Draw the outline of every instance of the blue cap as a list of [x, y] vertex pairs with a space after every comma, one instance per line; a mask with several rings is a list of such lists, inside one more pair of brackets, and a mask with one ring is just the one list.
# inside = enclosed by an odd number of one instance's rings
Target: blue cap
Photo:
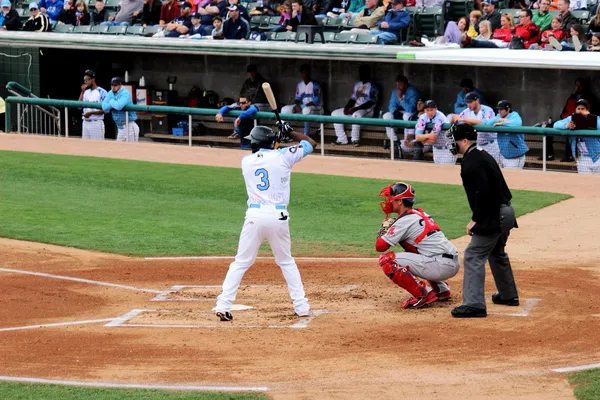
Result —
[[29, 4], [29, 10], [36, 9], [38, 9], [38, 4], [34, 2], [33, 2]]
[[1, 7], [11, 7], [11, 2], [8, 0], [2, 0], [1, 5]]

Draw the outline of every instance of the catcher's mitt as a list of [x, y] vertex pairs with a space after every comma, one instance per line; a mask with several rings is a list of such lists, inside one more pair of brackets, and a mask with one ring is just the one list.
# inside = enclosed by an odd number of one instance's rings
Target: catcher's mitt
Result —
[[384, 219], [378, 232], [377, 233], [377, 238], [379, 238], [384, 235], [386, 234], [389, 229], [394, 223], [396, 220], [396, 218], [388, 218]]

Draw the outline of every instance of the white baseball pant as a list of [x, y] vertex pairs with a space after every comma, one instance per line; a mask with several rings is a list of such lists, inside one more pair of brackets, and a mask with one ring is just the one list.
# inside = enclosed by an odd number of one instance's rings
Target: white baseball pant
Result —
[[139, 131], [140, 133], [139, 127], [135, 121], [129, 121], [129, 134], [126, 133], [126, 127], [118, 128], [118, 133], [116, 141], [119, 142], [129, 141], [130, 142], [137, 142], [139, 139]]
[[524, 155], [520, 157], [509, 159], [506, 158], [501, 155], [501, 165], [503, 168], [512, 169], [521, 169], [524, 167], [525, 161], [525, 155]]
[[479, 150], [487, 151], [486, 152], [491, 155], [498, 164], [501, 165], [501, 157], [499, 148], [497, 140], [492, 143], [489, 143], [485, 145], [476, 145]]
[[578, 173], [583, 174], [600, 174], [600, 159], [595, 162], [593, 162], [592, 158], [588, 156], [578, 156], [577, 159], [577, 169]]
[[453, 165], [456, 163], [458, 156], [451, 153], [449, 149], [443, 148], [433, 147], [433, 155], [434, 163], [439, 164], [449, 164]]
[[[345, 132], [343, 124], [334, 123], [334, 127], [336, 134], [338, 142], [345, 144], [349, 143]], [[374, 110], [372, 107], [371, 109], [362, 109], [358, 110], [351, 115], [351, 117], [355, 118], [372, 117]], [[358, 141], [360, 138], [360, 125], [356, 125], [352, 124], [351, 139], [353, 141]], [[342, 116], [346, 116], [344, 113], [344, 109], [340, 108], [333, 111], [331, 115], [339, 117]]]
[[419, 254], [404, 252], [399, 252], [394, 254], [396, 255], [396, 262], [401, 266], [408, 266], [411, 272], [416, 276], [429, 281], [437, 282], [441, 292], [445, 291], [450, 289], [442, 281], [446, 280], [456, 275], [460, 268], [460, 261], [458, 255], [454, 255], [453, 259], [440, 256], [430, 257]]
[[[260, 208], [249, 208], [247, 211], [234, 262], [230, 266], [222, 286], [222, 294], [217, 297], [216, 312], [222, 312], [229, 311], [235, 299], [238, 288], [245, 273], [255, 262], [260, 245], [266, 239], [272, 249], [276, 264], [280, 267], [286, 281], [295, 312], [299, 315], [307, 315], [310, 309], [304, 290], [300, 274], [294, 259], [291, 254], [291, 244], [289, 228], [289, 216], [287, 212], [279, 210], [272, 206], [261, 205]], [[288, 216], [285, 220], [280, 219], [284, 216]]]
[[[396, 141], [397, 141], [396, 128], [386, 127], [386, 133], [388, 138], [391, 142]], [[404, 121], [408, 121], [414, 113], [404, 112], [402, 112], [402, 116]], [[392, 112], [388, 112], [383, 115], [383, 119], [389, 120], [393, 120], [394, 116]]]
[[[319, 106], [305, 106], [302, 110], [302, 115], [311, 115], [309, 114], [322, 115], [323, 113], [323, 107]], [[281, 114], [293, 114], [293, 109], [296, 105], [287, 105], [282, 107]], [[306, 134], [310, 133], [310, 122], [304, 122], [304, 133]]]
[[104, 121], [100, 119], [101, 120], [83, 120], [82, 127], [82, 139], [99, 140], [105, 140], [105, 128]]

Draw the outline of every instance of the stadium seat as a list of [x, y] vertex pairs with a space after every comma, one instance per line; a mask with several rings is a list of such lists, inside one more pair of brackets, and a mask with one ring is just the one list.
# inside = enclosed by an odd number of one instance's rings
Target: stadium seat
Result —
[[57, 24], [54, 29], [54, 32], [59, 33], [69, 33], [73, 32], [74, 28], [72, 25], [61, 24]]
[[88, 25], [84, 26], [75, 26], [72, 32], [75, 33], [91, 33], [91, 26]]
[[280, 41], [287, 42], [295, 40], [296, 34], [295, 32], [268, 32], [267, 35], [267, 40], [274, 41]]
[[420, 36], [426, 35], [429, 38], [435, 38], [444, 34], [444, 24], [443, 11], [442, 7], [431, 7], [422, 9], [419, 13], [415, 15], [415, 22]]
[[96, 26], [92, 26], [90, 31], [88, 32], [91, 33], [96, 34], [100, 34], [107, 33], [109, 29], [109, 27], [108, 26], [98, 25], [94, 25]]
[[143, 35], [146, 36], [152, 36], [160, 31], [164, 30], [163, 29], [162, 27], [158, 26], [149, 26], [143, 30]]
[[341, 30], [344, 18], [337, 17], [339, 18], [327, 18], [325, 22], [325, 31], [328, 32], [338, 32]]
[[324, 34], [324, 38], [326, 42], [326, 43], [330, 43], [334, 41], [336, 32], [327, 32], [327, 30]]
[[326, 18], [320, 17], [316, 17], [316, 19], [319, 25], [324, 26], [325, 26], [328, 18], [324, 17]]
[[248, 12], [249, 12], [256, 8], [258, 4], [257, 2], [249, 2], [246, 8]]
[[575, 11], [571, 11], [571, 13], [577, 20], [579, 24], [585, 24], [589, 22], [590, 18], [590, 12], [587, 10], [573, 10]]
[[267, 15], [254, 15], [250, 17], [250, 27], [252, 31], [254, 31], [259, 30], [260, 25], [264, 26], [268, 26], [270, 17]]
[[330, 42], [335, 43], [350, 43], [356, 40], [356, 36], [358, 36], [358, 35], [354, 33], [345, 32], [335, 33], [334, 39]]
[[355, 38], [351, 43], [356, 44], [368, 44], [366, 45], [373, 44], [377, 44], [377, 40], [378, 40], [377, 36], [369, 34], [357, 34]]
[[470, 12], [474, 9], [474, 0], [445, 0], [442, 5], [443, 11], [443, 19], [447, 21], [458, 21], [459, 18], [463, 16], [469, 16]]
[[106, 33], [114, 35], [125, 35], [127, 32], [127, 26], [110, 26], [107, 32], [103, 32], [101, 33]]
[[350, 20], [351, 19], [345, 18], [343, 18], [341, 22], [341, 24], [340, 31], [347, 30], [351, 29], [356, 28]]
[[126, 32], [126, 34], [131, 35], [137, 35], [139, 36], [144, 34], [144, 27], [142, 26], [128, 26]]
[[512, 9], [508, 8], [510, 9], [501, 9], [500, 12], [501, 15], [506, 13], [512, 15], [514, 19], [519, 19], [520, 15], [521, 9]]
[[119, 3], [119, 0], [105, 0], [105, 8], [112, 9], [116, 9]]

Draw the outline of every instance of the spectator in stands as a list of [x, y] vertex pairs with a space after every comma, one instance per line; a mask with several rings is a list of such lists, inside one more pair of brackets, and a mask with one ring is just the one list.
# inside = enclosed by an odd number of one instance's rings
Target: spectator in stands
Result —
[[291, 14], [292, 12], [291, 3], [287, 0], [283, 5], [284, 11], [282, 12], [281, 13], [278, 25], [270, 30], [272, 32], [285, 32], [288, 25], [290, 25]]
[[[450, 117], [451, 123], [464, 123], [474, 125], [484, 124], [489, 120], [494, 119], [494, 110], [487, 106], [481, 104], [478, 94], [474, 92], [470, 92], [465, 95], [465, 100], [467, 104], [467, 108], [458, 115], [454, 115]], [[500, 166], [500, 151], [498, 147], [497, 138], [497, 134], [493, 132], [477, 132], [477, 147], [481, 150], [485, 151], [493, 157]]]
[[594, 33], [600, 33], [600, 7], [599, 9], [597, 6], [595, 15], [591, 18], [589, 25], [588, 34], [588, 36], [590, 36]]
[[365, 2], [365, 0], [349, 0], [349, 6], [347, 12], [339, 14], [341, 18], [342, 17], [349, 19], [350, 21], [354, 21], [354, 20], [358, 14], [362, 12], [365, 8], [366, 7]]
[[1, 4], [2, 11], [0, 14], [2, 20], [0, 24], [0, 31], [4, 30], [8, 31], [21, 29], [22, 25], [20, 18], [17, 11], [13, 9], [9, 0], [2, 0], [0, 6]]
[[[354, 118], [361, 118], [372, 117], [377, 103], [378, 93], [378, 89], [376, 85], [372, 80], [370, 67], [367, 65], [361, 65], [359, 68], [359, 81], [354, 86], [351, 98], [343, 108], [337, 109], [332, 112], [331, 116], [350, 116]], [[334, 123], [334, 128], [336, 132], [337, 140], [332, 144], [344, 145], [348, 144], [348, 139], [345, 132], [343, 124]], [[352, 124], [351, 138], [352, 144], [357, 148], [360, 144], [360, 125]]]
[[467, 109], [466, 94], [472, 92], [476, 94], [480, 103], [484, 105], [484, 99], [480, 91], [474, 87], [473, 81], [469, 78], [463, 78], [460, 83], [461, 91], [458, 92], [456, 101], [454, 105], [454, 113], [458, 115], [464, 110]]
[[549, 37], [553, 36], [559, 41], [566, 37], [566, 32], [562, 28], [562, 20], [560, 16], [555, 16], [552, 20], [551, 25], [551, 29], [545, 30], [547, 31], [542, 32], [539, 44], [533, 44], [528, 48], [536, 50], [543, 49], [547, 47], [549, 43]]
[[113, 120], [116, 123], [118, 132], [116, 141], [122, 141], [137, 142], [139, 139], [139, 127], [136, 123], [137, 117], [136, 113], [123, 111], [126, 106], [133, 105], [131, 93], [127, 89], [122, 86], [122, 81], [118, 76], [111, 79], [111, 89], [102, 102], [102, 109], [105, 114], [111, 112]]
[[491, 23], [488, 21], [482, 21], [479, 26], [480, 26], [480, 31], [479, 35], [474, 38], [474, 39], [483, 41], [491, 39], [492, 35]]
[[225, 21], [223, 25], [223, 33], [225, 39], [234, 40], [247, 40], [250, 34], [250, 27], [248, 22], [244, 19], [240, 17], [240, 11], [236, 5], [232, 5], [228, 7], [228, 9], [230, 18]]
[[572, 24], [577, 23], [577, 20], [572, 14], [569, 10], [570, 0], [558, 0], [557, 7], [558, 5], [558, 10], [563, 22], [562, 29], [568, 32]]
[[594, 33], [591, 37], [588, 43], [588, 47], [587, 50], [590, 51], [600, 51], [600, 33]]
[[115, 26], [121, 25], [122, 26], [128, 26], [133, 24], [133, 19], [139, 15], [143, 11], [144, 7], [144, 0], [121, 0], [119, 4], [120, 4], [120, 8], [115, 16], [110, 16], [107, 21], [102, 23], [102, 25]]
[[[600, 174], [600, 138], [594, 137], [568, 137], [568, 141], [570, 152], [576, 155], [578, 173], [587, 174]], [[600, 117], [590, 113], [590, 107], [585, 99], [579, 99], [575, 104], [575, 113], [568, 116], [554, 123], [554, 128], [559, 129], [593, 129], [597, 130], [600, 126]], [[576, 126], [582, 123], [587, 124], [584, 126]], [[575, 121], [577, 116], [577, 124]]]
[[313, 13], [310, 8], [304, 7], [303, 0], [292, 0], [291, 7], [292, 5], [292, 13], [290, 23], [286, 28], [288, 31], [292, 31], [296, 32], [298, 25], [319, 25]]
[[360, 29], [370, 29], [376, 27], [378, 22], [382, 20], [385, 16], [385, 12], [383, 7], [378, 7], [378, 0], [365, 0], [366, 8], [361, 11], [356, 17], [353, 22], [353, 25]]
[[[417, 112], [417, 101], [421, 98], [421, 94], [419, 91], [414, 85], [410, 84], [406, 76], [399, 74], [396, 78], [396, 89], [393, 90], [389, 101], [388, 110], [383, 116], [384, 119], [399, 119], [407, 121]], [[386, 127], [386, 133], [390, 144], [394, 146], [398, 149], [402, 149], [398, 145], [398, 140], [395, 128]], [[397, 159], [401, 158], [400, 150], [399, 152]]]
[[239, 13], [239, 17], [243, 19], [248, 22], [250, 21], [250, 17], [247, 10], [243, 5], [239, 4], [239, 0], [229, 0], [229, 2], [228, 7], [227, 7], [221, 11], [219, 15], [225, 20], [229, 19], [230, 18], [229, 11], [229, 6], [231, 6], [235, 5], [237, 8]]
[[66, 0], [61, 11], [59, 19], [58, 24], [62, 24], [71, 25], [75, 26], [76, 21], [75, 18], [75, 7], [74, 0]]
[[[529, 149], [526, 144], [524, 134], [504, 133], [497, 133], [497, 147], [499, 147], [500, 157], [499, 165], [504, 168], [518, 169], [522, 169], [525, 163], [525, 155]], [[502, 126], [511, 127], [522, 126], [522, 120], [520, 115], [515, 111], [513, 111], [511, 103], [505, 99], [498, 102], [496, 109], [498, 113], [496, 116], [488, 120], [482, 121], [484, 125], [491, 126]], [[478, 135], [478, 142], [479, 138], [480, 132]]]
[[[442, 129], [442, 125], [448, 122], [446, 115], [439, 111], [436, 102], [432, 100], [427, 100], [424, 104], [425, 113], [419, 117], [415, 130], [415, 140], [426, 145], [432, 145], [433, 149], [433, 155], [434, 163], [439, 164], [456, 164], [457, 156], [452, 154], [449, 149], [449, 141]], [[432, 125], [431, 130], [427, 127], [428, 123]]]
[[160, 16], [159, 25], [164, 28], [169, 22], [173, 21], [176, 17], [180, 16], [181, 12], [180, 6], [178, 2], [174, 0], [164, 0], [163, 4], [162, 4]]
[[570, 10], [587, 10], [588, 8], [587, 0], [576, 0], [570, 3]]
[[513, 37], [519, 37], [523, 39], [524, 47], [527, 50], [532, 44], [537, 43], [540, 39], [540, 31], [539, 27], [532, 22], [533, 15], [531, 9], [520, 10], [519, 25], [515, 29]]
[[192, 13], [190, 16], [191, 21], [191, 25], [188, 32], [185, 36], [186, 38], [190, 38], [192, 37], [196, 38], [200, 38], [206, 35], [206, 31], [205, 30], [201, 25], [201, 15], [198, 13]]
[[474, 10], [470, 12], [469, 17], [470, 24], [467, 33], [471, 38], [475, 38], [479, 34], [476, 29], [476, 26], [479, 26], [480, 18], [481, 20], [482, 15], [481, 11], [477, 10]]
[[469, 35], [467, 33], [469, 28], [469, 18], [462, 16], [457, 22], [449, 21], [445, 31], [444, 36], [437, 38], [435, 42], [438, 44], [445, 44], [450, 43], [457, 44], [461, 44], [461, 40]]
[[403, 0], [391, 0], [392, 10], [387, 13], [382, 21], [377, 23], [377, 29], [373, 29], [368, 32], [369, 34], [377, 36], [378, 40], [377, 41], [378, 44], [384, 44], [402, 41], [401, 33], [403, 29], [409, 27], [411, 16], [404, 8]]
[[56, 24], [59, 20], [61, 12], [64, 6], [63, 1], [59, 0], [41, 0], [39, 4], [38, 4], [40, 12], [47, 14], [51, 24]]
[[197, 10], [202, 16], [201, 20], [201, 24], [202, 24], [207, 33], [212, 31], [214, 28], [212, 24], [214, 16], [219, 16], [223, 10], [227, 7], [226, 1], [222, 0], [212, 0], [202, 7]]
[[541, 0], [539, 4], [539, 10], [536, 11], [533, 16], [532, 22], [539, 27], [541, 33], [550, 29], [553, 16], [549, 11], [550, 5], [550, 0]]
[[161, 10], [162, 4], [161, 0], [144, 0], [144, 3], [141, 16], [141, 23], [144, 28], [150, 26], [158, 25], [160, 22]]
[[[492, 31], [494, 31], [500, 27], [501, 23], [501, 14], [496, 9], [496, 0], [484, 0], [482, 1], [484, 13], [479, 22], [486, 21], [490, 21]], [[476, 29], [479, 33], [479, 25], [477, 25]]]
[[513, 35], [515, 29], [513, 15], [506, 13], [501, 16], [501, 27], [495, 30], [494, 31], [491, 40], [480, 40], [472, 39], [469, 37], [464, 37], [464, 39], [460, 46], [465, 47], [496, 48], [508, 48], [511, 42]]
[[223, 123], [223, 114], [224, 114], [231, 110], [240, 110], [244, 111], [234, 120], [234, 133], [228, 137], [231, 139], [240, 138], [240, 144], [242, 149], [250, 149], [250, 141], [246, 138], [254, 127], [254, 120], [253, 116], [260, 110], [252, 103], [251, 98], [245, 95], [240, 95], [239, 102], [233, 105], [227, 105], [221, 108], [215, 118], [218, 123]]
[[91, 25], [98, 25], [108, 20], [109, 15], [105, 7], [105, 4], [103, 0], [96, 0], [94, 9], [90, 13], [90, 17]]
[[[321, 88], [318, 82], [311, 79], [311, 68], [309, 64], [303, 64], [300, 68], [301, 81], [296, 85], [295, 104], [282, 107], [281, 112], [283, 114], [297, 114], [302, 113], [303, 115], [318, 114], [323, 115], [322, 97]], [[310, 135], [311, 126], [309, 122], [304, 122], [304, 135]]]
[[211, 36], [215, 39], [222, 39], [224, 38], [223, 31], [223, 19], [219, 16], [215, 16], [213, 19], [213, 29], [211, 32]]
[[192, 25], [191, 19], [191, 15], [192, 5], [188, 2], [184, 2], [180, 8], [181, 11], [179, 16], [174, 19], [174, 20], [167, 24], [165, 29], [168, 33], [164, 36], [169, 37], [179, 37], [188, 33]]
[[38, 4], [34, 2], [29, 4], [29, 9], [31, 16], [26, 22], [23, 28], [24, 32], [25, 31], [46, 32], [50, 30], [50, 24], [49, 20], [47, 16], [39, 12]]
[[[569, 96], [564, 106], [559, 119], [564, 119], [576, 112], [576, 105], [579, 100], [585, 100], [587, 106], [592, 112], [596, 112], [597, 102], [595, 97], [590, 92], [586, 83], [585, 79], [580, 77], [575, 80], [574, 92]], [[546, 153], [548, 161], [554, 160], [555, 156], [554, 147], [554, 137], [548, 135], [546, 142]], [[574, 160], [571, 151], [568, 140], [565, 145], [565, 155], [561, 161], [562, 162], [570, 162]], [[543, 158], [539, 157], [540, 161]]]
[[257, 72], [257, 66], [251, 63], [247, 68], [248, 79], [246, 79], [240, 91], [240, 97], [246, 97], [261, 111], [270, 111], [271, 109], [269, 105], [265, 94], [262, 87], [262, 83], [266, 82], [265, 78], [261, 74]]
[[583, 28], [580, 24], [572, 24], [569, 30], [570, 32], [570, 36], [567, 35], [564, 40], [559, 42], [555, 37], [551, 36], [548, 38], [549, 42], [547, 48], [548, 50], [569, 51], [586, 51], [587, 47], [585, 43], [585, 36]]
[[75, 4], [76, 11], [75, 12], [75, 26], [83, 26], [90, 25], [91, 21], [90, 15], [88, 9], [87, 3], [83, 0], [78, 0]]

